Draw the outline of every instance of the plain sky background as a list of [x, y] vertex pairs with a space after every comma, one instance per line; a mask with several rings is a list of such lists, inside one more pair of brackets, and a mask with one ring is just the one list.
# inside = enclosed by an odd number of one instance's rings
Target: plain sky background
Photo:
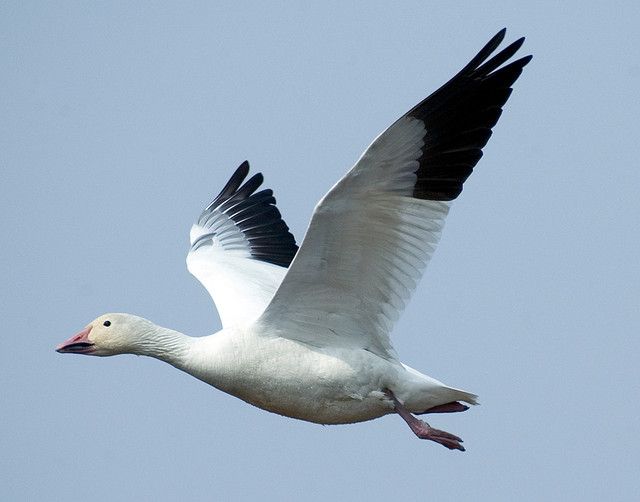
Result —
[[[2, 293], [0, 369], [0, 500], [493, 500], [637, 500], [640, 495], [640, 265], [640, 166], [638, 161], [640, 101], [640, 4], [636, 2], [318, 2], [308, 7], [299, 2], [5, 2], [0, 3], [0, 174]], [[430, 417], [431, 424], [464, 437], [467, 453], [454, 452], [416, 438], [397, 415], [358, 425], [322, 427], [269, 414], [228, 396], [156, 360], [127, 356], [104, 358], [58, 355], [52, 348], [105, 311], [126, 311], [197, 337], [217, 331], [221, 324], [206, 292], [185, 269], [190, 224], [245, 158], [276, 192], [279, 208], [300, 242], [316, 201], [338, 180], [379, 132], [455, 73], [504, 25], [508, 42], [527, 35], [522, 55], [533, 54], [477, 167], [451, 212], [438, 250], [393, 336], [406, 363], [446, 382], [479, 393], [482, 405], [465, 413]]]

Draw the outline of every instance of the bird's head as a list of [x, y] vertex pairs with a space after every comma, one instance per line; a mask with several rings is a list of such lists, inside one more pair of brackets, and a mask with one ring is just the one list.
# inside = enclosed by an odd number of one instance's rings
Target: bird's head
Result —
[[56, 347], [56, 351], [60, 353], [69, 353], [100, 356], [108, 356], [129, 353], [138, 353], [137, 349], [141, 339], [148, 333], [154, 330], [155, 325], [146, 319], [129, 314], [117, 313], [103, 314], [91, 322], [81, 331]]

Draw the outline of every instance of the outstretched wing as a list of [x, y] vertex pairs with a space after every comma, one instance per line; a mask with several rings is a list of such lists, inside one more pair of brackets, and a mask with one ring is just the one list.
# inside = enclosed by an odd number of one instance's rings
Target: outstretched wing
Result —
[[392, 327], [417, 283], [438, 242], [451, 201], [460, 194], [464, 182], [473, 170], [511, 92], [511, 87], [531, 58], [527, 56], [502, 66], [516, 53], [524, 39], [516, 41], [488, 60], [504, 38], [503, 29], [453, 78], [394, 123], [371, 144], [354, 166], [317, 205], [302, 245], [272, 301], [258, 322], [284, 336], [318, 346], [356, 346], [390, 358], [396, 357], [388, 337]]
[[270, 188], [255, 192], [264, 180], [259, 172], [243, 184], [249, 172], [249, 164], [245, 161], [238, 168], [218, 196], [207, 206], [191, 229], [190, 236], [191, 247], [187, 257], [187, 269], [201, 282], [214, 300], [224, 327], [257, 319], [264, 310], [281, 282], [298, 248], [293, 237], [275, 205], [276, 201]]

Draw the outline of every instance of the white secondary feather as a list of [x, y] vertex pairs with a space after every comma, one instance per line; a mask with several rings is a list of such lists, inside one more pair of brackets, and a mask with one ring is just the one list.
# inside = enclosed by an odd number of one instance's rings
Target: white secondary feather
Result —
[[281, 335], [318, 346], [332, 345], [364, 348], [386, 358], [396, 357], [389, 338], [389, 333], [418, 281], [438, 242], [449, 207], [449, 202], [412, 199], [419, 159], [422, 155], [426, 130], [423, 121], [403, 116], [375, 140], [351, 170], [329, 192], [316, 207], [302, 245], [274, 298], [260, 320], [261, 324], [278, 326]]
[[[203, 246], [189, 252], [187, 259], [188, 270], [199, 280], [209, 293], [217, 308], [223, 326], [227, 327], [240, 323], [249, 322], [258, 318], [268, 304], [288, 269], [262, 261], [252, 260], [247, 245], [239, 238], [237, 242], [237, 249], [225, 249], [218, 240], [213, 240], [211, 245]], [[207, 233], [198, 225], [193, 225], [191, 235], [199, 236]], [[230, 232], [237, 231], [238, 235], [242, 236], [231, 221]], [[192, 237], [191, 244], [198, 240]]]

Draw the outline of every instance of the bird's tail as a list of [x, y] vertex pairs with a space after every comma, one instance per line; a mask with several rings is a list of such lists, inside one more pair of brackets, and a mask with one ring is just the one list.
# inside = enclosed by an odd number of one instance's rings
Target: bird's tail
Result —
[[477, 395], [459, 389], [451, 388], [449, 389], [458, 396], [454, 399], [457, 401], [462, 401], [469, 404], [473, 405], [477, 405], [479, 404]]

